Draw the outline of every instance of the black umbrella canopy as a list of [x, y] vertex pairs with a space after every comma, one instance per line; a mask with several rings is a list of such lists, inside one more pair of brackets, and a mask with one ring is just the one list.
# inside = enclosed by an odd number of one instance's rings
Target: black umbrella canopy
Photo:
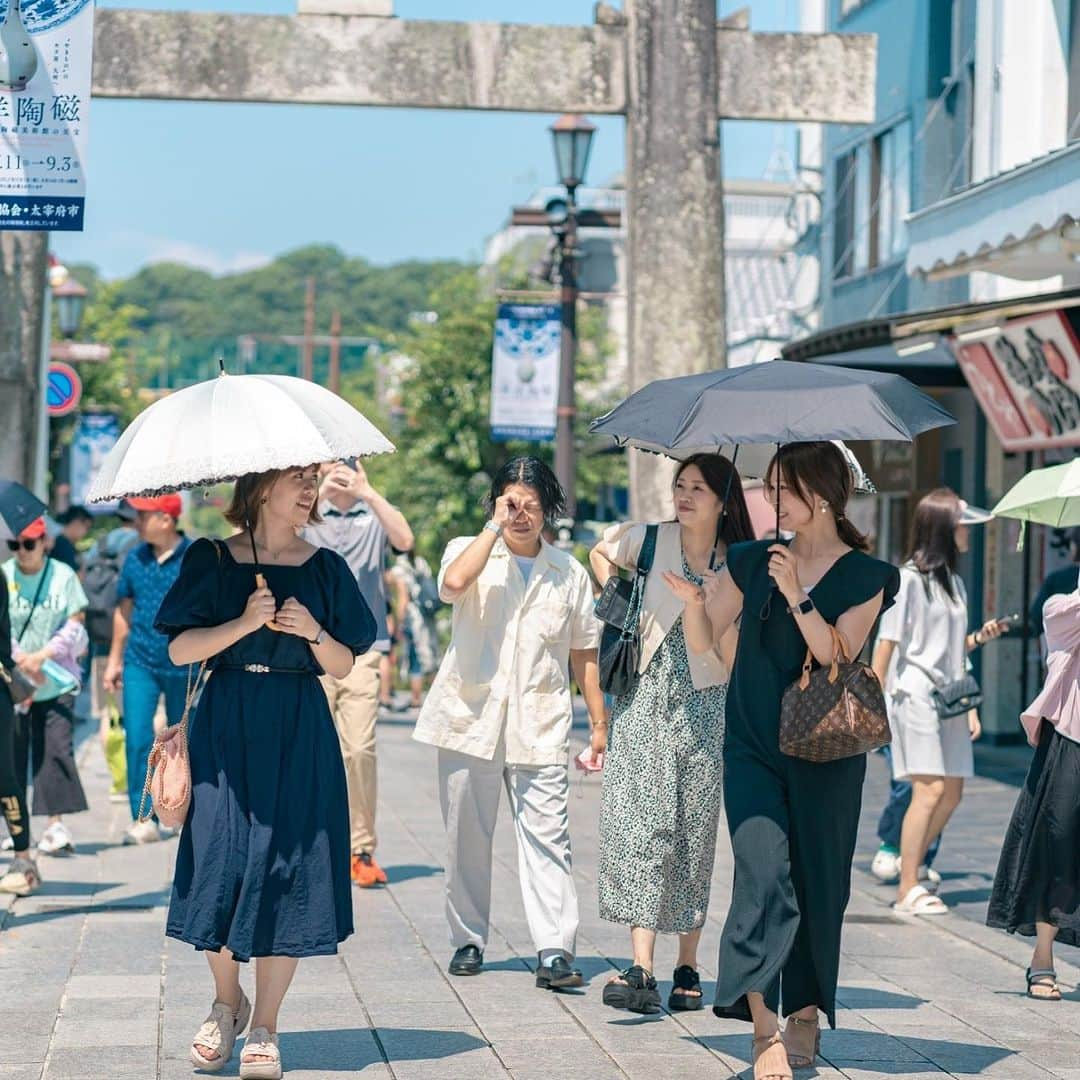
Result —
[[652, 382], [591, 424], [590, 433], [613, 437], [617, 443], [681, 458], [697, 452], [714, 452], [733, 444], [787, 443], [837, 439], [910, 441], [925, 431], [955, 423], [954, 417], [905, 378], [894, 374], [780, 360]]
[[47, 507], [22, 485], [14, 481], [0, 479], [0, 540], [14, 539], [24, 529], [35, 520], [46, 512]]

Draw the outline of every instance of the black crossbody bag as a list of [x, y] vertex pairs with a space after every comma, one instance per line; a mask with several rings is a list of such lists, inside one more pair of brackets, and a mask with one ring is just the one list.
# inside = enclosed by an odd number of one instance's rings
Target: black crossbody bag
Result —
[[636, 684], [640, 654], [639, 617], [647, 576], [653, 564], [659, 526], [654, 524], [647, 527], [633, 579], [623, 579], [616, 574], [609, 578], [595, 604], [594, 613], [604, 623], [599, 650], [599, 679], [601, 687], [606, 693], [621, 696], [631, 691]]

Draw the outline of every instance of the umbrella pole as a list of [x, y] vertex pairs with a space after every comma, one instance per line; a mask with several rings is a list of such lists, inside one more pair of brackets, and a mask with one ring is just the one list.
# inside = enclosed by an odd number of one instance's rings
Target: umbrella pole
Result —
[[[248, 521], [248, 530], [253, 557], [253, 563], [255, 570], [255, 578], [256, 586], [261, 589], [266, 587], [266, 582], [265, 577], [260, 569], [253, 527]], [[279, 633], [280, 629], [273, 619], [263, 625], [272, 630]]]
[[778, 442], [775, 460], [776, 467], [775, 488], [774, 487], [776, 497], [775, 506], [776, 521], [775, 538], [778, 543], [781, 539], [779, 497], [779, 490], [781, 475], [781, 468], [780, 459], [782, 444]]

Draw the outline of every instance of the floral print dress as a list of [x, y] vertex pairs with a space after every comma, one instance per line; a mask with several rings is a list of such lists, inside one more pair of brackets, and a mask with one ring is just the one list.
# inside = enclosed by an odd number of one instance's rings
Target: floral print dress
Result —
[[[707, 912], [722, 796], [726, 685], [694, 690], [681, 617], [657, 650], [633, 690], [615, 701], [604, 770], [600, 822], [601, 856], [598, 885], [601, 918], [667, 933], [687, 933], [703, 926]], [[692, 572], [683, 555], [683, 574], [700, 586], [702, 578]]]

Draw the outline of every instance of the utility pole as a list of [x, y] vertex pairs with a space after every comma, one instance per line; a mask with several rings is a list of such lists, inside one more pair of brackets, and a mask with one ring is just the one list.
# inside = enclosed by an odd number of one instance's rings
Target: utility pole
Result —
[[563, 228], [557, 233], [558, 241], [561, 310], [560, 363], [559, 388], [556, 417], [555, 470], [557, 478], [566, 496], [566, 517], [573, 523], [576, 519], [577, 512], [576, 481], [576, 460], [574, 438], [574, 422], [577, 413], [575, 395], [577, 340], [576, 320], [578, 296], [577, 261], [577, 211], [574, 187], [567, 187], [567, 216]]
[[340, 360], [341, 338], [341, 313], [335, 310], [331, 318], [329, 356], [329, 374], [328, 381], [331, 392], [340, 395]]
[[315, 277], [308, 277], [306, 284], [304, 331], [301, 355], [301, 377], [309, 381], [313, 380], [313, 358], [315, 315]]

